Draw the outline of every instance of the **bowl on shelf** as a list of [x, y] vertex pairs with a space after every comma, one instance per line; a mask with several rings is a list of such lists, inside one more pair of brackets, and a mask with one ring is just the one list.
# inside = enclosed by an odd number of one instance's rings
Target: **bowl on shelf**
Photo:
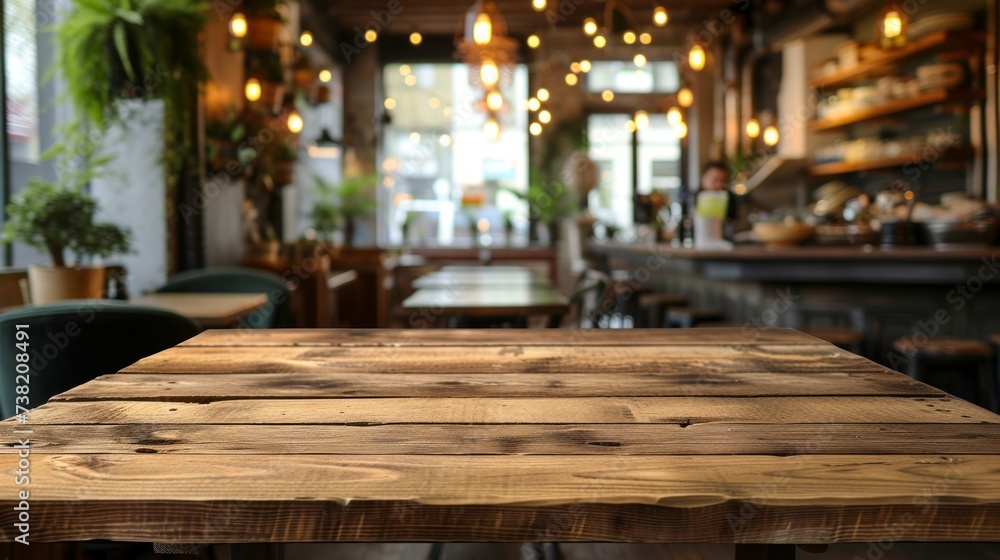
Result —
[[772, 247], [790, 247], [798, 245], [808, 240], [813, 234], [813, 227], [800, 222], [758, 222], [753, 224], [752, 231], [758, 241]]
[[918, 235], [928, 244], [938, 248], [945, 248], [959, 246], [985, 246], [992, 245], [995, 240], [1000, 229], [1000, 221], [993, 217], [981, 219], [961, 221], [941, 220], [924, 222], [916, 224]]

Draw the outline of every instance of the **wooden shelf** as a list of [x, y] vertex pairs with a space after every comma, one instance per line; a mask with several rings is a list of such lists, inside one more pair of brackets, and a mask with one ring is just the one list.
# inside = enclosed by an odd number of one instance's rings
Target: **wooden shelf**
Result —
[[970, 43], [981, 44], [984, 39], [984, 34], [980, 32], [968, 31], [943, 31], [932, 33], [912, 41], [901, 47], [880, 52], [867, 58], [850, 68], [814, 77], [808, 81], [810, 88], [823, 89], [850, 83], [859, 79], [869, 77], [889, 68], [894, 64], [914, 56], [939, 48], [949, 46], [968, 48]]
[[809, 128], [814, 131], [825, 131], [838, 129], [859, 122], [875, 118], [896, 114], [919, 108], [942, 103], [967, 102], [982, 99], [983, 93], [978, 90], [958, 90], [937, 89], [930, 90], [913, 97], [895, 100], [846, 115], [821, 119], [810, 122]]
[[[814, 176], [823, 176], [838, 175], [863, 171], [886, 169], [905, 166], [909, 164], [919, 164], [924, 163], [924, 156], [921, 152], [898, 157], [847, 163], [843, 162], [826, 163], [814, 165], [809, 168], [810, 174]], [[959, 146], [947, 150], [942, 153], [932, 162], [925, 162], [931, 165], [935, 165], [942, 162], [954, 162], [971, 159], [975, 154], [975, 150], [968, 146]]]

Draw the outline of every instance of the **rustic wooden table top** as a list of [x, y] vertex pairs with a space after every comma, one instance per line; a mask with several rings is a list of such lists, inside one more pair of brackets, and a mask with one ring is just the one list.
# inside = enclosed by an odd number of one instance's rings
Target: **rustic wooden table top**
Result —
[[266, 305], [267, 299], [265, 294], [239, 293], [149, 293], [130, 299], [131, 303], [153, 307], [163, 308], [184, 316], [194, 321], [204, 328], [221, 328], [232, 327], [245, 317]]
[[736, 329], [668, 330], [212, 331], [65, 393], [28, 413], [27, 423], [1, 422], [5, 442], [30, 437], [30, 486], [17, 486], [18, 449], [0, 445], [0, 532], [13, 539], [18, 490], [30, 490], [31, 542], [98, 539], [189, 543], [325, 541], [605, 541], [785, 543], [1000, 540], [1000, 417], [799, 332], [771, 328], [751, 336]]

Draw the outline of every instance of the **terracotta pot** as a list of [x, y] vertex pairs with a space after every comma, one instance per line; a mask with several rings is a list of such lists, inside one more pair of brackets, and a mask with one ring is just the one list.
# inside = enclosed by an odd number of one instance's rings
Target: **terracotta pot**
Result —
[[293, 73], [293, 83], [295, 88], [304, 92], [311, 98], [316, 81], [316, 74], [314, 70], [306, 68], [295, 69]]
[[276, 265], [280, 264], [280, 254], [281, 244], [278, 240], [258, 243], [244, 243], [244, 251], [243, 264], [248, 265]]
[[280, 162], [275, 165], [275, 169], [271, 176], [275, 186], [281, 186], [291, 184], [294, 180], [294, 162]]
[[76, 267], [72, 268], [41, 266], [31, 265], [28, 269], [28, 276], [31, 301], [32, 305], [38, 305], [57, 301], [75, 299], [99, 299], [103, 297], [106, 271], [105, 267]]
[[261, 87], [261, 97], [256, 103], [268, 108], [273, 111], [277, 111], [280, 103], [283, 101], [285, 87], [283, 83], [279, 82], [260, 81]]
[[245, 40], [245, 45], [250, 49], [260, 51], [274, 51], [279, 47], [280, 31], [282, 24], [281, 20], [269, 15], [251, 15], [247, 17], [247, 34]]

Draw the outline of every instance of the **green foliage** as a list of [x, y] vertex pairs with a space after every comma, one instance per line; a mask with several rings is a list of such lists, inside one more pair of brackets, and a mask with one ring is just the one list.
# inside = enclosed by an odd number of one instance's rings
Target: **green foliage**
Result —
[[265, 82], [281, 83], [284, 82], [284, 68], [279, 54], [271, 52], [253, 53], [247, 66], [247, 76]]
[[49, 253], [55, 266], [66, 266], [65, 253], [67, 249], [75, 254], [78, 265], [88, 257], [107, 257], [111, 255], [128, 252], [130, 243], [130, 233], [112, 224], [94, 222], [97, 206], [96, 201], [78, 187], [59, 185], [36, 178], [31, 178], [26, 189], [17, 195], [7, 207], [8, 219], [4, 225], [2, 239], [5, 243], [21, 241]]
[[330, 183], [315, 175], [313, 177], [313, 191], [318, 199], [311, 213], [315, 228], [318, 233], [330, 233], [338, 227], [342, 221], [349, 221], [371, 213], [376, 209], [375, 186], [378, 180], [378, 175], [373, 173], [346, 179], [339, 184]]
[[504, 188], [529, 204], [529, 216], [534, 220], [547, 224], [555, 223], [572, 215], [575, 210], [573, 198], [565, 185], [557, 181], [545, 181], [540, 178], [537, 173], [533, 173], [526, 192], [521, 192], [508, 188]]
[[53, 69], [60, 72], [66, 84], [66, 93], [83, 121], [92, 123], [99, 132], [126, 118], [121, 100], [159, 98], [164, 100], [165, 114], [163, 130], [165, 147], [164, 156], [168, 187], [179, 183], [185, 170], [192, 171], [196, 156], [194, 134], [191, 124], [194, 113], [198, 84], [207, 76], [198, 51], [197, 35], [201, 32], [209, 5], [206, 0], [73, 0], [73, 8], [61, 24], [55, 25], [57, 53]]
[[246, 140], [248, 128], [245, 122], [241, 118], [235, 107], [230, 106], [226, 110], [222, 119], [212, 120], [208, 121], [206, 125], [206, 134], [208, 137], [238, 144]]

